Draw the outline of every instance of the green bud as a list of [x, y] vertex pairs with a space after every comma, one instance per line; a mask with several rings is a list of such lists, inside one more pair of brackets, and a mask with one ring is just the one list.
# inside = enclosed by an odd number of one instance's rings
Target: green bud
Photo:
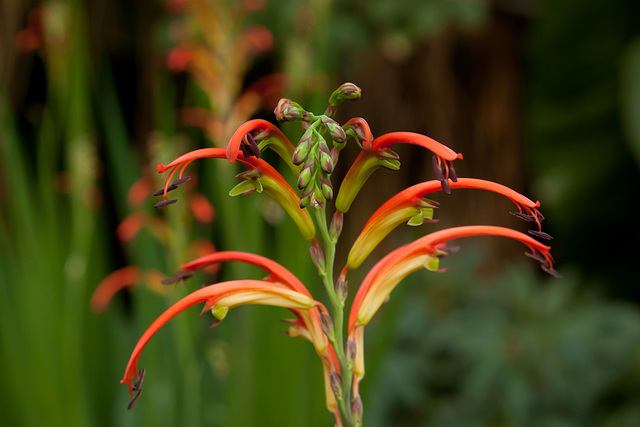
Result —
[[332, 119], [328, 117], [322, 117], [322, 121], [327, 130], [334, 141], [340, 143], [344, 142], [346, 139], [346, 134], [343, 128], [339, 124], [339, 123]]
[[294, 121], [300, 119], [304, 115], [305, 111], [300, 105], [286, 98], [282, 98], [279, 102], [274, 110], [274, 112], [278, 121]]
[[305, 189], [309, 184], [310, 183], [313, 176], [313, 165], [311, 164], [309, 165], [304, 167], [301, 171], [297, 181], [297, 185], [299, 189]]

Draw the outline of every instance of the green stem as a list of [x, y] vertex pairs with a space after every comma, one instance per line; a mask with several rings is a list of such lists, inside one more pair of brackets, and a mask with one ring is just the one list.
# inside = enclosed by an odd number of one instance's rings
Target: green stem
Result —
[[323, 283], [331, 302], [332, 314], [334, 325], [334, 332], [335, 336], [333, 342], [334, 348], [341, 368], [342, 386], [342, 399], [339, 399], [339, 409], [345, 425], [350, 426], [355, 426], [351, 410], [351, 406], [352, 368], [347, 361], [344, 346], [344, 304], [337, 294], [334, 285], [333, 274], [337, 240], [331, 238], [328, 229], [326, 215], [326, 211], [324, 207], [320, 207], [315, 210], [317, 223], [324, 245], [325, 258], [324, 273], [322, 276]]

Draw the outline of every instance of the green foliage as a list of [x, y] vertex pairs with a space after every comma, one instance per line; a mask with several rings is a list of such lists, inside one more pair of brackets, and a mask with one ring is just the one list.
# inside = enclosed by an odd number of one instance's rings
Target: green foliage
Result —
[[[456, 266], [456, 271], [415, 281], [410, 291], [411, 298], [401, 294], [402, 305], [393, 324], [378, 327], [389, 330], [391, 350], [386, 351], [373, 372], [377, 383], [371, 391], [371, 402], [366, 424], [404, 426], [416, 425], [453, 426], [511, 425], [516, 426], [566, 426], [637, 425], [640, 421], [636, 409], [640, 400], [640, 314], [632, 305], [604, 302], [597, 296], [580, 294], [572, 275], [542, 286], [536, 276], [513, 269], [498, 280], [480, 280], [473, 272], [479, 260], [478, 252], [454, 254]], [[391, 300], [389, 310], [398, 310], [397, 304]]]

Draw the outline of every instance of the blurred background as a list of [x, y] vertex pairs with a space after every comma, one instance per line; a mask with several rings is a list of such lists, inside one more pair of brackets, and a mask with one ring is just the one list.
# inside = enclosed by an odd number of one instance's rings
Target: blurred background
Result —
[[[188, 167], [193, 179], [177, 191], [179, 203], [159, 212], [149, 194], [163, 185], [154, 167], [196, 147], [224, 146], [237, 126], [251, 118], [275, 119], [272, 112], [280, 96], [294, 99], [310, 110], [323, 112], [330, 92], [347, 80], [363, 88], [362, 100], [340, 106], [338, 121], [364, 116], [375, 135], [400, 130], [424, 133], [465, 154], [456, 165], [457, 175], [495, 180], [539, 201], [562, 280], [551, 278], [533, 266], [516, 243], [488, 238], [460, 241], [460, 251], [444, 260], [445, 274], [417, 273], [403, 283], [367, 329], [367, 374], [362, 384], [366, 426], [640, 426], [640, 275], [638, 271], [640, 128], [640, 6], [635, 0], [588, 1], [570, 0], [343, 0], [290, 0], [50, 1], [4, 0], [0, 10], [0, 422], [7, 426], [319, 426], [334, 425], [324, 405], [321, 365], [309, 343], [279, 335], [286, 310], [260, 307], [238, 307], [214, 330], [195, 307], [172, 321], [148, 344], [139, 365], [147, 370], [143, 395], [130, 412], [126, 387], [119, 383], [133, 346], [146, 327], [171, 303], [203, 283], [239, 278], [261, 278], [259, 270], [230, 263], [171, 288], [157, 285], [183, 263], [211, 250], [245, 250], [273, 257], [299, 276], [319, 299], [322, 294], [305, 242], [277, 205], [262, 195], [228, 198], [240, 170], [222, 161], [201, 161]], [[437, 194], [439, 223], [395, 230], [370, 260], [432, 229], [465, 224], [496, 224], [524, 230], [507, 199], [461, 189], [448, 196]], [[404, 187], [433, 178], [429, 154], [402, 147], [400, 172], [378, 171], [364, 187], [346, 221], [343, 241], [349, 243], [376, 207]], [[367, 266], [350, 277], [352, 295]], [[301, 132], [288, 124], [282, 127], [293, 141]], [[101, 281], [109, 292], [91, 297]], [[358, 154], [353, 146], [343, 158]]]

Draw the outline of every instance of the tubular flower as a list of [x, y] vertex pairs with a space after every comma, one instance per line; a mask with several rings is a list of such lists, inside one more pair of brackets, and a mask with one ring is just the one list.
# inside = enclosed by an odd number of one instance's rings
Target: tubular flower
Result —
[[[349, 252], [347, 263], [347, 268], [352, 269], [359, 267], [377, 245], [394, 229], [407, 220], [409, 225], [419, 225], [425, 222], [432, 221], [433, 210], [438, 204], [422, 198], [442, 188], [440, 181], [432, 180], [415, 185], [400, 192], [391, 198], [375, 211], [366, 224]], [[537, 233], [541, 232], [541, 221], [543, 217], [536, 208], [540, 206], [540, 202], [534, 202], [506, 186], [485, 180], [469, 178], [460, 178], [455, 182], [450, 183], [450, 188], [482, 189], [503, 195], [513, 201], [518, 206], [518, 211], [511, 211], [514, 215], [531, 222], [536, 222], [538, 229]]]
[[410, 132], [393, 132], [381, 136], [373, 140], [371, 144], [371, 150], [360, 153], [347, 173], [342, 183], [335, 203], [336, 209], [342, 212], [347, 212], [364, 183], [375, 170], [381, 167], [397, 171], [400, 167], [399, 156], [389, 148], [398, 143], [403, 143], [421, 146], [428, 149], [434, 153], [434, 169], [437, 179], [441, 182], [442, 190], [449, 194], [449, 179], [455, 182], [457, 178], [452, 165], [452, 160], [464, 158], [461, 153], [457, 153], [444, 145], [426, 136]]
[[449, 193], [449, 179], [456, 183], [457, 179], [452, 163], [454, 159], [463, 159], [462, 153], [457, 153], [444, 145], [427, 136], [411, 132], [391, 132], [383, 135], [375, 139], [372, 143], [372, 150], [387, 150], [392, 146], [398, 143], [404, 143], [416, 145], [426, 148], [434, 153], [433, 161], [436, 178], [441, 182], [444, 193]]
[[[312, 298], [308, 290], [296, 276], [280, 264], [268, 258], [258, 255], [244, 252], [232, 251], [221, 251], [206, 255], [187, 263], [181, 265], [182, 270], [172, 276], [177, 280], [190, 276], [196, 271], [221, 262], [232, 261], [239, 261], [251, 264], [266, 270], [270, 275], [264, 280], [278, 283], [292, 290]], [[327, 356], [330, 346], [325, 335], [322, 330], [319, 319], [319, 309], [326, 313], [326, 308], [318, 302], [318, 306], [306, 311], [291, 309], [298, 319], [290, 320], [289, 336], [300, 336], [305, 338], [313, 344], [319, 356], [323, 357]]]
[[154, 321], [141, 337], [135, 347], [127, 365], [124, 376], [120, 383], [128, 385], [130, 394], [133, 398], [133, 391], [140, 393], [139, 381], [133, 384], [131, 383], [141, 375], [137, 368], [139, 358], [143, 349], [154, 334], [165, 324], [179, 313], [192, 306], [199, 303], [204, 303], [203, 312], [210, 310], [218, 322], [225, 317], [229, 309], [240, 305], [251, 304], [269, 305], [301, 310], [309, 310], [318, 303], [308, 296], [286, 288], [278, 284], [256, 280], [237, 280], [219, 283], [214, 286], [207, 286], [192, 293], [183, 298], [169, 308]]
[[387, 255], [372, 268], [363, 281], [354, 299], [349, 316], [349, 333], [355, 340], [357, 345], [356, 358], [354, 366], [354, 376], [360, 378], [364, 375], [362, 328], [368, 323], [396, 286], [409, 274], [423, 268], [433, 271], [438, 271], [439, 257], [447, 254], [445, 243], [450, 240], [465, 237], [487, 235], [508, 237], [524, 243], [531, 251], [527, 255], [541, 262], [543, 270], [553, 275], [558, 276], [557, 272], [553, 269], [553, 260], [549, 252], [550, 247], [543, 244], [523, 233], [503, 227], [478, 225], [457, 227], [437, 231], [399, 248]]
[[247, 122], [240, 126], [232, 136], [226, 149], [226, 157], [230, 163], [235, 162], [238, 158], [239, 153], [245, 154], [244, 158], [248, 158], [246, 147], [251, 147], [252, 153], [255, 157], [260, 157], [260, 151], [268, 146], [276, 152], [288, 165], [296, 174], [300, 169], [292, 163], [292, 158], [295, 148], [285, 135], [275, 126], [270, 122], [260, 119], [255, 119]]
[[[326, 406], [332, 412], [337, 411], [337, 404], [329, 383], [329, 372], [334, 371], [339, 371], [339, 366], [335, 352], [322, 329], [319, 317], [320, 310], [328, 315], [326, 308], [318, 303], [317, 307], [306, 310], [290, 309], [297, 318], [285, 320], [290, 325], [286, 335], [293, 337], [302, 337], [311, 342], [322, 362], [326, 393]], [[249, 253], [233, 251], [221, 251], [204, 256], [190, 262], [180, 265], [184, 272], [191, 272], [202, 269], [216, 263], [228, 261], [241, 261], [255, 265], [269, 272], [270, 276], [264, 280], [274, 281], [311, 298], [311, 294], [298, 278], [280, 264], [268, 258]], [[185, 276], [179, 272], [176, 278]]]
[[[315, 227], [307, 210], [299, 208], [299, 196], [288, 183], [273, 167], [263, 160], [253, 157], [246, 158], [242, 152], [235, 152], [235, 159], [250, 169], [250, 170], [237, 176], [246, 180], [231, 190], [230, 195], [234, 195], [265, 191], [269, 195], [276, 200], [295, 222], [304, 238], [310, 241], [315, 237]], [[157, 203], [156, 208], [176, 201], [174, 200], [166, 200], [168, 192], [177, 187], [187, 177], [182, 177], [185, 168], [194, 160], [205, 158], [226, 158], [228, 149], [220, 148], [206, 148], [196, 150], [181, 156], [166, 165], [160, 164], [156, 167], [159, 173], [168, 173], [163, 191], [157, 191], [156, 195], [164, 195], [164, 202]], [[176, 173], [178, 173], [178, 180], [169, 183]]]
[[251, 253], [235, 251], [221, 251], [209, 254], [189, 262], [181, 265], [182, 269], [187, 272], [193, 272], [207, 267], [213, 264], [230, 261], [239, 261], [251, 264], [260, 267], [270, 273], [270, 279], [279, 283], [290, 289], [301, 293], [311, 297], [311, 295], [307, 289], [295, 275], [278, 263], [268, 258]]

